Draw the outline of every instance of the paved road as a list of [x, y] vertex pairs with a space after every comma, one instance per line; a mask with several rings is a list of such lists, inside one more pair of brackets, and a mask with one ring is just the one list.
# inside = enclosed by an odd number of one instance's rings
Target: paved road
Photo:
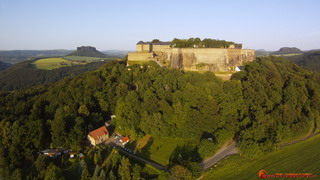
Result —
[[229, 145], [225, 145], [214, 155], [213, 156], [206, 159], [202, 162], [201, 161], [200, 165], [204, 171], [205, 170], [209, 168], [219, 161], [223, 159], [225, 157], [229, 155], [236, 154], [238, 153], [238, 151], [236, 147], [236, 141], [232, 141]]

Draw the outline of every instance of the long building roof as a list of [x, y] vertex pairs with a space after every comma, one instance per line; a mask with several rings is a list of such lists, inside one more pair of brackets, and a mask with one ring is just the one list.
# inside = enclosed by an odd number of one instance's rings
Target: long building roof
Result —
[[105, 135], [109, 133], [105, 126], [103, 126], [90, 132], [89, 135], [96, 140], [100, 138], [98, 137]]
[[144, 44], [157, 45], [169, 45], [172, 43], [170, 41], [166, 42], [162, 42], [162, 41], [155, 43], [153, 43], [140, 41], [136, 44], [138, 45], [139, 44]]

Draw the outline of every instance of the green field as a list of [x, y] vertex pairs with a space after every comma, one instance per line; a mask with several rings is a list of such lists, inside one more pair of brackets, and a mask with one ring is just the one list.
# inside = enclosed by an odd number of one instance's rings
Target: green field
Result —
[[197, 143], [189, 140], [172, 138], [152, 137], [152, 142], [144, 147], [141, 152], [144, 155], [148, 154], [146, 158], [148, 158], [163, 165], [167, 165], [169, 164], [169, 160], [172, 154], [177, 147], [181, 147], [187, 144], [197, 145], [195, 144]]
[[[81, 61], [77, 64], [84, 64], [96, 61], [100, 61], [103, 60], [105, 61], [112, 60], [112, 58], [107, 58], [91, 57], [73, 56], [66, 56], [64, 57], [47, 58], [39, 59], [32, 63], [38, 69], [50, 70], [63, 67], [70, 66], [74, 63], [76, 63], [72, 61]], [[64, 64], [59, 64], [61, 63], [66, 63]]]
[[74, 61], [85, 61], [89, 62], [103, 60], [108, 60], [112, 58], [107, 58], [93, 57], [77, 56], [65, 56], [64, 59]]
[[290, 54], [284, 54], [274, 55], [277, 56], [291, 56], [302, 55], [304, 53], [292, 53]]
[[[305, 141], [282, 148], [263, 157], [259, 159], [255, 160], [249, 160], [238, 155], [230, 156], [225, 160], [221, 162], [218, 166], [207, 172], [203, 175], [203, 179], [228, 179], [232, 180], [237, 179], [260, 179], [258, 176], [258, 172], [262, 169], [266, 170], [268, 174], [281, 173], [305, 173], [320, 174], [320, 134]], [[282, 179], [280, 178], [272, 178], [275, 179]], [[313, 178], [306, 178], [309, 179], [315, 179]]]
[[[32, 63], [32, 64], [36, 66], [36, 68], [40, 69], [51, 70], [57, 68], [69, 66], [71, 65], [71, 61], [67, 60], [63, 58], [43, 58], [45, 59], [40, 59]], [[64, 63], [67, 65], [61, 65], [58, 63]]]

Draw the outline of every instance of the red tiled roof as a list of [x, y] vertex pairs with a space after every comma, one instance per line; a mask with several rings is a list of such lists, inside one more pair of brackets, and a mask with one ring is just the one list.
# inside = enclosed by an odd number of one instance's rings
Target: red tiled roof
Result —
[[100, 136], [102, 136], [108, 134], [108, 131], [106, 127], [104, 126], [101, 127], [90, 132], [89, 135], [96, 140], [98, 140]]
[[129, 138], [130, 137], [126, 136], [121, 139], [122, 143], [126, 143], [125, 142], [129, 141]]

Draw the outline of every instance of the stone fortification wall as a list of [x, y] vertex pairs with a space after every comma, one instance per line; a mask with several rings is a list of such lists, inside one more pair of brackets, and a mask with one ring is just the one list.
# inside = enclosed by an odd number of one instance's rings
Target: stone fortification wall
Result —
[[160, 52], [161, 50], [161, 52], [166, 50], [167, 49], [171, 48], [170, 47], [170, 45], [152, 45], [152, 51], [156, 51]]
[[137, 44], [136, 47], [137, 52], [150, 52], [151, 50], [150, 44]]
[[128, 61], [149, 61], [151, 57], [152, 59], [153, 57], [153, 53], [145, 53], [141, 52], [139, 53], [128, 53]]
[[250, 62], [254, 60], [255, 58], [255, 52], [254, 50], [246, 49], [227, 49], [228, 58], [228, 62], [230, 66], [240, 66], [244, 63], [246, 62]]
[[216, 72], [221, 71], [223, 72], [228, 71], [233, 71], [236, 66], [240, 66], [244, 63], [254, 61], [255, 57], [255, 51], [248, 49], [234, 49], [212, 48], [174, 48], [162, 47], [160, 45], [158, 50], [151, 53], [143, 53], [139, 52], [135, 53], [128, 53], [128, 61], [143, 61], [156, 60], [162, 62], [170, 62], [169, 67], [177, 69], [195, 71], [212, 71]]
[[198, 71], [229, 71], [233, 70], [235, 66], [241, 66], [245, 62], [249, 62], [255, 59], [255, 50], [231, 49], [209, 48], [172, 48], [171, 53], [169, 50], [165, 51], [171, 55], [166, 55], [170, 61], [170, 68], [176, 68], [185, 70]]

